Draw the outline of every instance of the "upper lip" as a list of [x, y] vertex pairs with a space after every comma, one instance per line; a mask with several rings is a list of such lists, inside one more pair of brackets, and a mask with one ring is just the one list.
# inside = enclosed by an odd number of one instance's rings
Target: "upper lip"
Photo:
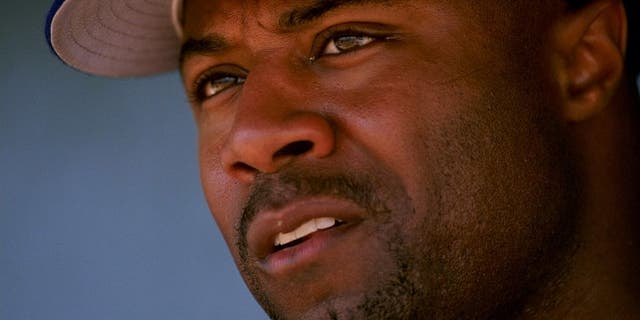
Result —
[[316, 197], [305, 197], [292, 200], [288, 204], [277, 209], [260, 211], [249, 225], [246, 236], [249, 250], [255, 257], [261, 260], [266, 258], [275, 251], [274, 241], [278, 234], [290, 232], [309, 220], [324, 217], [330, 217], [339, 220], [344, 224], [352, 224], [362, 220], [365, 211], [355, 203], [345, 199], [328, 196], [318, 196]]

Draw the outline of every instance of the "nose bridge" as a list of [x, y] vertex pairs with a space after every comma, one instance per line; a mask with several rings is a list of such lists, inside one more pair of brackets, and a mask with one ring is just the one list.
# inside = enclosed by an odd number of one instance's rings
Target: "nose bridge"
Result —
[[237, 102], [234, 122], [222, 150], [222, 165], [229, 174], [244, 181], [250, 181], [257, 172], [275, 172], [295, 159], [303, 157], [321, 158], [330, 154], [333, 150], [335, 141], [333, 128], [328, 119], [315, 109], [309, 97], [314, 93], [305, 90], [313, 87], [300, 71], [290, 61], [286, 56], [279, 55], [275, 52], [264, 52], [254, 65], [241, 89]]
[[289, 99], [300, 95], [301, 90], [305, 90], [303, 95], [306, 95], [308, 88], [305, 88], [303, 84], [308, 81], [313, 81], [307, 66], [304, 62], [304, 58], [291, 53], [291, 50], [283, 46], [275, 46], [267, 48], [255, 52], [255, 57], [250, 76], [251, 81], [250, 85], [258, 87], [264, 87], [275, 86], [278, 90], [273, 92]]

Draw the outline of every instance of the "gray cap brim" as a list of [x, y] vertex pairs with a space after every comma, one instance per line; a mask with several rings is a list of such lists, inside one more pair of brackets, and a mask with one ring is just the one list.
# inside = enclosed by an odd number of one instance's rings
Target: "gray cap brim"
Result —
[[173, 70], [178, 67], [180, 44], [180, 29], [176, 25], [176, 18], [179, 14], [177, 6], [181, 6], [181, 1], [163, 0], [66, 0], [55, 3], [49, 18], [47, 28], [50, 46], [62, 61], [83, 72], [101, 76], [118, 77], [132, 77], [152, 75]]

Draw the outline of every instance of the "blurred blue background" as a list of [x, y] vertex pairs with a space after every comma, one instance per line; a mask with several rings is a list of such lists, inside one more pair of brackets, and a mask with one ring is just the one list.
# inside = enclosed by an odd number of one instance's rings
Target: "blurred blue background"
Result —
[[267, 319], [242, 282], [203, 199], [197, 172], [195, 128], [177, 73], [147, 79], [117, 80], [92, 77], [67, 68], [50, 53], [43, 36], [43, 25], [51, 0], [6, 1], [0, 14], [0, 320], [55, 319]]

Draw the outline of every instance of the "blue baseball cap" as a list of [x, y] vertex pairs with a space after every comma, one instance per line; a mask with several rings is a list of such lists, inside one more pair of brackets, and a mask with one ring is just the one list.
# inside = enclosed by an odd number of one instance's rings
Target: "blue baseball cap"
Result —
[[55, 0], [48, 16], [45, 31], [51, 49], [63, 62], [78, 70], [95, 75], [113, 77], [135, 77], [151, 75], [174, 70], [178, 67], [181, 38], [181, 25], [180, 21], [182, 4], [182, 0]]

